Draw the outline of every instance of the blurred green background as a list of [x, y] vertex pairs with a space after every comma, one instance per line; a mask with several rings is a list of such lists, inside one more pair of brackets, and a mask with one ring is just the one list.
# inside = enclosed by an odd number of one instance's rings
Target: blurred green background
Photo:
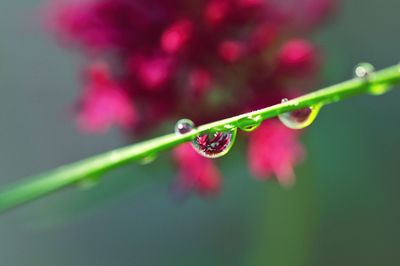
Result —
[[[247, 170], [243, 147], [237, 144], [227, 157], [219, 161], [225, 178], [222, 194], [214, 199], [192, 198], [185, 202], [174, 202], [167, 191], [175, 170], [168, 157], [164, 155], [150, 166], [132, 165], [109, 174], [100, 184], [89, 190], [69, 189], [0, 216], [0, 265], [8, 266], [33, 265], [175, 265], [272, 265], [277, 266], [294, 265], [400, 265], [400, 196], [399, 190], [400, 112], [400, 90], [395, 90], [381, 97], [363, 96], [326, 107], [302, 138], [309, 152], [306, 162], [296, 169], [299, 181], [292, 190], [283, 189], [273, 182], [260, 182], [252, 180]], [[78, 134], [72, 119], [71, 105], [76, 98], [79, 86], [76, 73], [81, 61], [78, 54], [59, 47], [40, 25], [38, 8], [44, 0], [14, 1], [1, 0], [0, 5], [0, 185], [125, 144], [126, 140], [116, 131], [101, 136], [86, 136]], [[337, 15], [329, 25], [322, 27], [313, 38], [325, 53], [324, 85], [351, 78], [353, 66], [362, 61], [372, 62], [378, 69], [400, 61], [399, 51], [400, 43], [398, 13], [400, 2], [396, 0], [369, 1], [355, 0], [343, 0]]]

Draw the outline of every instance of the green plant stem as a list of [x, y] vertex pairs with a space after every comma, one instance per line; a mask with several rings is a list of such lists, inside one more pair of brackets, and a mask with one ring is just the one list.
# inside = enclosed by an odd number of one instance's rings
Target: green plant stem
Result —
[[244, 119], [250, 116], [260, 116], [262, 120], [278, 116], [279, 114], [317, 105], [324, 105], [357, 95], [364, 94], [369, 94], [374, 86], [393, 86], [400, 81], [400, 67], [396, 65], [391, 67], [375, 72], [366, 79], [357, 78], [331, 86], [273, 106], [203, 125], [196, 128], [189, 133], [182, 135], [170, 134], [101, 154], [81, 161], [57, 168], [51, 171], [36, 176], [30, 177], [16, 184], [3, 188], [0, 192], [0, 213], [17, 206], [34, 200], [68, 186], [76, 184], [88, 178], [95, 177], [108, 171], [128, 163], [145, 158], [150, 155], [154, 155], [162, 151], [170, 149], [182, 143], [190, 141], [197, 135], [208, 132], [221, 130], [227, 127], [244, 127], [250, 124], [251, 121]]

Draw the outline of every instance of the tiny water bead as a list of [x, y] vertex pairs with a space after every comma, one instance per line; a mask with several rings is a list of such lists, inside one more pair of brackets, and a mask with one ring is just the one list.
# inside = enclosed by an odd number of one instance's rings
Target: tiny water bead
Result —
[[188, 119], [181, 119], [179, 120], [178, 120], [175, 126], [175, 130], [174, 130], [176, 134], [181, 135], [188, 133], [194, 129], [194, 125], [193, 121], [192, 121]]
[[95, 176], [90, 176], [85, 178], [81, 180], [77, 183], [77, 186], [79, 189], [86, 190], [90, 189], [94, 187], [98, 184], [99, 184], [101, 180], [101, 176], [99, 175], [93, 175]]
[[374, 66], [368, 63], [361, 63], [357, 65], [354, 70], [354, 76], [357, 78], [365, 78], [363, 79], [370, 77], [370, 75], [375, 71]]
[[[363, 79], [368, 82], [368, 80], [374, 72], [375, 68], [374, 70], [374, 66], [368, 63], [360, 63], [355, 67], [354, 72], [354, 77]], [[369, 93], [373, 95], [381, 95], [389, 91], [391, 88], [389, 85], [385, 84], [370, 84], [368, 88], [369, 89]]]
[[139, 160], [139, 164], [144, 165], [146, 165], [151, 163], [155, 161], [157, 157], [157, 154], [153, 153], [155, 154], [151, 154], [146, 156]]
[[[321, 107], [321, 105], [313, 105], [315, 106], [307, 107], [289, 112], [278, 115], [279, 120], [287, 127], [293, 129], [302, 129], [308, 126], [314, 121], [318, 114]], [[286, 99], [282, 99], [282, 103], [286, 102], [289, 100], [285, 98]]]
[[233, 145], [234, 141], [236, 137], [237, 129], [233, 128], [228, 130], [224, 131], [203, 134], [195, 137], [192, 143], [193, 148], [201, 155], [207, 158], [217, 158], [223, 156], [229, 152]]
[[241, 119], [238, 121], [239, 127], [241, 130], [249, 132], [254, 130], [258, 128], [263, 120], [262, 119], [261, 115], [250, 115], [246, 117]]

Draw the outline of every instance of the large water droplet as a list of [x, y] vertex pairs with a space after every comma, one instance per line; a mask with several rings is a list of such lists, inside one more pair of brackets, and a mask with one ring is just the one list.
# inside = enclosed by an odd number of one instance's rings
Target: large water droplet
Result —
[[196, 136], [192, 143], [193, 148], [201, 155], [208, 158], [217, 158], [227, 154], [232, 147], [236, 137], [237, 129], [233, 128], [229, 130], [212, 133], [208, 133]]
[[[302, 129], [308, 126], [314, 121], [318, 114], [321, 107], [321, 105], [314, 105], [316, 106], [307, 107], [289, 112], [278, 115], [279, 120], [286, 126], [289, 128], [294, 129]], [[287, 102], [289, 100], [285, 98], [281, 101], [283, 102]]]
[[249, 132], [254, 130], [258, 128], [260, 125], [262, 121], [262, 119], [261, 115], [251, 115], [250, 113], [250, 115], [246, 117], [239, 120], [238, 123], [240, 129], [244, 131], [248, 131]]
[[194, 122], [188, 119], [181, 119], [179, 120], [178, 120], [175, 126], [175, 133], [179, 135], [185, 134], [190, 132], [194, 127]]

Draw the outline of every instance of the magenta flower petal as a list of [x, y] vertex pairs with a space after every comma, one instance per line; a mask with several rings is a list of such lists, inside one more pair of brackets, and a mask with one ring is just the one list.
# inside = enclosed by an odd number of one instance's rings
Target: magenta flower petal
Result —
[[189, 40], [192, 33], [192, 28], [193, 26], [191, 21], [187, 19], [183, 19], [175, 22], [171, 25], [162, 33], [161, 38], [161, 45], [165, 52], [173, 54], [183, 49]]
[[258, 179], [269, 179], [273, 174], [282, 185], [291, 185], [294, 181], [294, 174], [293, 167], [302, 160], [304, 156], [304, 150], [302, 146], [298, 141], [298, 132], [287, 128], [277, 121], [275, 120], [268, 120], [262, 124], [259, 128], [250, 134], [250, 137], [248, 151], [248, 163], [252, 174]]
[[278, 53], [278, 68], [281, 73], [286, 75], [293, 76], [308, 76], [313, 73], [318, 69], [318, 59], [316, 50], [314, 46], [309, 42], [305, 40], [301, 39], [292, 39], [285, 43], [281, 48]]
[[105, 132], [112, 124], [116, 124], [124, 128], [128, 128], [133, 126], [137, 119], [136, 111], [132, 102], [128, 95], [124, 92], [122, 88], [115, 83], [111, 78], [106, 65], [102, 63], [96, 63], [90, 67], [88, 78], [88, 83], [83, 93], [81, 101], [80, 110], [78, 117], [78, 126], [85, 132]]
[[177, 179], [178, 185], [181, 189], [190, 190], [194, 191], [202, 195], [212, 195], [217, 193], [220, 189], [221, 177], [218, 169], [212, 160], [200, 156], [197, 152], [193, 150], [191, 144], [188, 143], [181, 145], [173, 151], [173, 155], [179, 169], [179, 173]]

